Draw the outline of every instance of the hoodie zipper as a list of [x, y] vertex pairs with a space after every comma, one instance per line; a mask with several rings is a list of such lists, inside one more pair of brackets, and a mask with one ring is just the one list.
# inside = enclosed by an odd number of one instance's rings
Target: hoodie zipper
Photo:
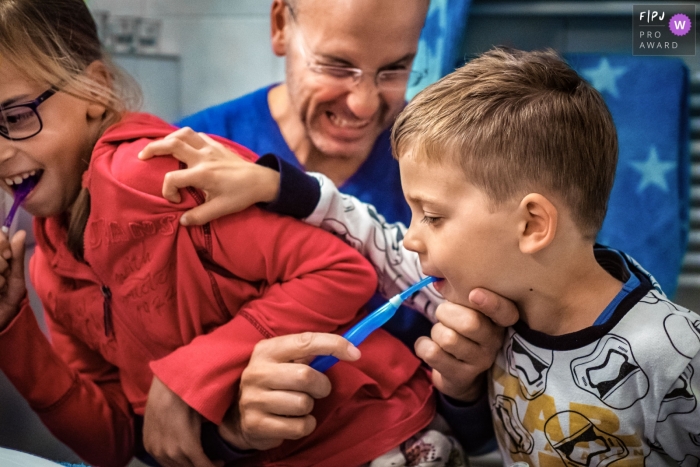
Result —
[[111, 310], [111, 296], [112, 298], [111, 290], [106, 285], [102, 285], [101, 290], [103, 297], [103, 313], [104, 331], [106, 337], [111, 337], [113, 333], [112, 317]]

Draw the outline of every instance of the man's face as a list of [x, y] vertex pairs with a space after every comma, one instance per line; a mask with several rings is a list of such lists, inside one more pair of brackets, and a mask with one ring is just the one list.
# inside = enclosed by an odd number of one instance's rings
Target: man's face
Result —
[[[385, 70], [410, 69], [417, 49], [418, 41], [429, 3], [427, 0], [298, 0], [293, 4], [294, 14], [286, 10], [286, 81], [292, 107], [298, 115], [313, 146], [328, 157], [363, 158], [368, 155], [380, 133], [390, 126], [404, 105], [405, 89], [385, 89], [377, 86], [375, 81], [376, 73]], [[314, 64], [363, 69], [363, 74], [359, 82], [336, 80], [314, 68]]]

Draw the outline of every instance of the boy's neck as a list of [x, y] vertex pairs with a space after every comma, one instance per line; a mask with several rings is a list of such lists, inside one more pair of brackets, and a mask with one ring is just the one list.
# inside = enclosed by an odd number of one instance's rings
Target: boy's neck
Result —
[[607, 306], [622, 289], [623, 283], [611, 275], [596, 261], [592, 244], [590, 248], [566, 249], [565, 254], [548, 254], [539, 270], [530, 278], [532, 282], [525, 292], [515, 300], [520, 312], [521, 319], [533, 330], [556, 336], [575, 332], [591, 326]]

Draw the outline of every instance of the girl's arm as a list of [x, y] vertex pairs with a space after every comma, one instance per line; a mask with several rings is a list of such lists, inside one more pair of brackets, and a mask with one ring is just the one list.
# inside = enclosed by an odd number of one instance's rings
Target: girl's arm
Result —
[[[13, 316], [5, 324], [0, 333], [0, 368], [53, 434], [72, 449], [83, 459], [96, 465], [117, 467], [126, 465], [134, 454], [134, 436], [131, 408], [120, 386], [118, 370], [52, 320], [52, 310], [44, 303], [52, 345], [42, 333], [27, 299], [24, 281], [23, 252], [14, 248], [7, 288], [0, 295], [0, 308], [5, 316], [8, 310], [14, 310]], [[38, 252], [33, 256], [36, 263], [42, 256]], [[20, 302], [14, 297], [23, 297]]]

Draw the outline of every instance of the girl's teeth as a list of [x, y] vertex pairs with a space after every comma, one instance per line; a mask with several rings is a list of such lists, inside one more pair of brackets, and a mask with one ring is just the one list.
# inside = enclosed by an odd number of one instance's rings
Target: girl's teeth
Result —
[[34, 176], [36, 173], [36, 171], [34, 170], [30, 172], [30, 176]]
[[15, 176], [13, 179], [13, 181], [17, 184], [18, 184], [22, 183], [23, 179], [21, 176]]
[[5, 181], [7, 185], [12, 186], [14, 183], [12, 179], [6, 178]]
[[30, 175], [27, 173], [23, 174], [22, 177], [23, 179], [27, 179]]

